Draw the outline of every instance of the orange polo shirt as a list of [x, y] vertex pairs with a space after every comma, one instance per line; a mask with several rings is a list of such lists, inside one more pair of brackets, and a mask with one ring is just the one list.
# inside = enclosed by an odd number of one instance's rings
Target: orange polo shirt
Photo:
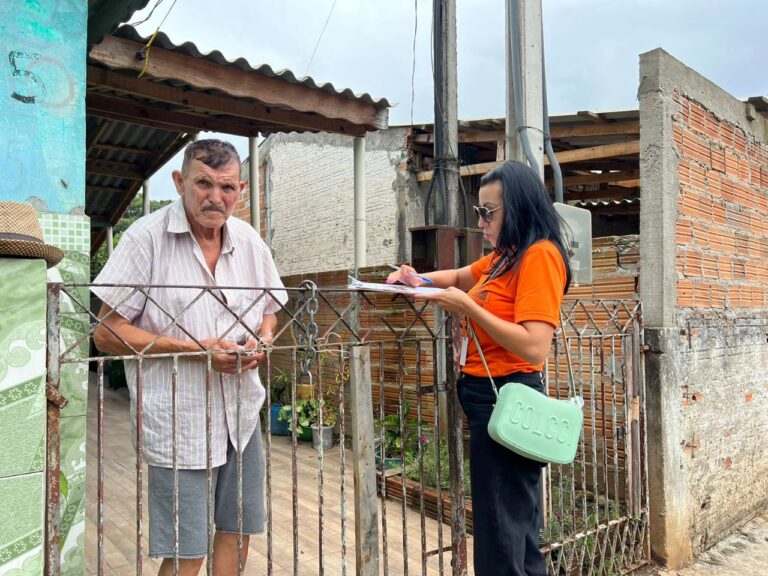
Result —
[[[563, 297], [567, 275], [563, 259], [554, 242], [544, 240], [529, 247], [516, 268], [498, 277], [488, 280], [488, 274], [498, 258], [497, 254], [491, 253], [472, 264], [471, 271], [476, 283], [468, 293], [478, 305], [501, 319], [511, 322], [540, 321], [548, 323], [555, 327], [559, 324], [559, 312]], [[477, 323], [472, 323], [492, 376], [501, 376], [515, 372], [532, 372], [542, 370], [543, 364], [533, 365], [508, 351], [494, 341]], [[461, 370], [470, 375], [487, 377], [487, 373], [470, 334], [464, 334], [469, 338], [466, 362]]]

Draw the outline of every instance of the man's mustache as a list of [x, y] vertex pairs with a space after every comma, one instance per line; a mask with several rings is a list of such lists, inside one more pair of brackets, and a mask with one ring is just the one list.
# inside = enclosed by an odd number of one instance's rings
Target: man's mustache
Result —
[[204, 204], [202, 207], [202, 211], [206, 212], [207, 211], [211, 211], [218, 212], [223, 214], [226, 212], [225, 211], [224, 207], [220, 207], [213, 204]]

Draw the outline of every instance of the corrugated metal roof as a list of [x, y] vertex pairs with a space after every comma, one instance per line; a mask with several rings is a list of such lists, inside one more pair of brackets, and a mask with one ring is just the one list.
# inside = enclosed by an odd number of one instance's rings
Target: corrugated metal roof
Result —
[[607, 200], [577, 201], [571, 204], [578, 207], [598, 207], [621, 206], [628, 206], [641, 204], [639, 196], [634, 198], [630, 198]]
[[149, 0], [88, 0], [88, 29], [87, 34], [89, 47], [101, 41], [104, 35], [111, 33], [119, 24], [129, 19], [133, 13], [144, 8], [148, 4]]
[[[336, 95], [374, 105], [379, 108], [392, 107], [386, 98], [375, 98], [368, 93], [356, 94], [350, 89], [338, 89], [330, 82], [319, 84], [309, 76], [299, 78], [291, 71], [287, 69], [276, 71], [270, 66], [265, 64], [254, 67], [244, 58], [239, 58], [232, 60], [227, 59], [220, 51], [216, 50], [206, 53], [201, 52], [194, 42], [188, 41], [179, 45], [174, 43], [165, 33], [159, 32], [151, 46], [179, 53], [188, 56], [209, 61], [221, 65], [233, 66], [243, 71], [256, 73], [269, 78], [276, 78], [291, 84], [301, 85], [309, 88], [323, 91], [329, 94]], [[150, 38], [141, 36], [135, 28], [125, 25], [115, 31], [113, 36], [145, 44], [149, 42]]]

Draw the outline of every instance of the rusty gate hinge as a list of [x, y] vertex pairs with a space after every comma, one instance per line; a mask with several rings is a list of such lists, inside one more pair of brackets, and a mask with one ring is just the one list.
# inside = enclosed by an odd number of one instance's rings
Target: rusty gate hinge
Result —
[[54, 387], [50, 384], [46, 384], [46, 397], [48, 401], [55, 405], [59, 408], [64, 408], [68, 404], [68, 400]]

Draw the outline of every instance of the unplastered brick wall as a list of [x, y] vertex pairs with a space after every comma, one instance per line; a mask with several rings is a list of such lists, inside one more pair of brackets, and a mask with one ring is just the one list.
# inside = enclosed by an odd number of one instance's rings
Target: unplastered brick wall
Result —
[[675, 145], [680, 157], [679, 170], [680, 192], [678, 200], [679, 215], [676, 225], [678, 281], [677, 286], [677, 304], [678, 308], [743, 309], [765, 309], [768, 305], [768, 147], [739, 127], [720, 119], [700, 104], [676, 93], [674, 98], [680, 107], [673, 124]]
[[[247, 222], [251, 223], [250, 176], [248, 166], [248, 160], [242, 163], [241, 172], [241, 177], [246, 184], [233, 210], [233, 215]], [[265, 239], [266, 235], [267, 218], [266, 211], [266, 200], [264, 186], [265, 166], [259, 167], [259, 190], [260, 206], [259, 215], [261, 236]]]
[[768, 454], [763, 445], [768, 433], [768, 240], [768, 147], [759, 134], [751, 133], [747, 119], [740, 123], [730, 121], [684, 92], [674, 91], [672, 127], [675, 149], [679, 159], [678, 215], [675, 226], [677, 283], [676, 304], [679, 330], [680, 396], [684, 437], [680, 441], [691, 493], [692, 546], [695, 554], [716, 541], [728, 530], [768, 504]]
[[[354, 258], [354, 187], [352, 138], [325, 134], [309, 135], [272, 135], [260, 150], [261, 161], [265, 166], [264, 180], [269, 200], [269, 238], [278, 268], [283, 275], [304, 274], [352, 267]], [[405, 164], [404, 131], [388, 130], [385, 135], [373, 134], [366, 137], [365, 171], [367, 244], [366, 257], [368, 266], [397, 261], [402, 199], [408, 178]]]

